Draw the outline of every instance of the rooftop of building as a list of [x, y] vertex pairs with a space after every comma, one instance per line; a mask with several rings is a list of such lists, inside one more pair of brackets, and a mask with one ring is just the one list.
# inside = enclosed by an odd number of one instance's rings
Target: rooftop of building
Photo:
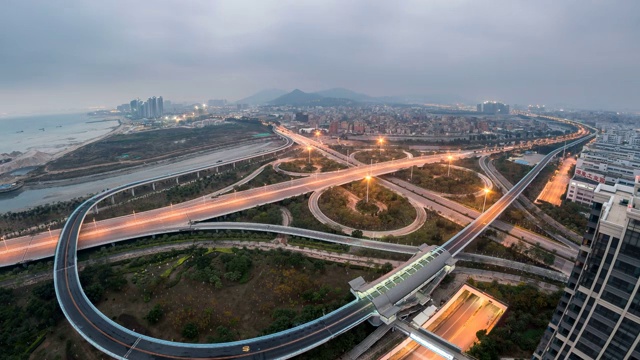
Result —
[[600, 182], [583, 177], [578, 175], [574, 175], [574, 177], [570, 180], [575, 181], [577, 181], [593, 185], [597, 185], [601, 184]]
[[606, 202], [601, 221], [605, 221], [616, 224], [623, 225], [627, 217], [631, 217], [640, 219], [640, 176], [636, 176], [634, 187], [619, 184], [613, 185], [599, 184], [595, 191], [595, 194], [609, 196], [609, 200]]

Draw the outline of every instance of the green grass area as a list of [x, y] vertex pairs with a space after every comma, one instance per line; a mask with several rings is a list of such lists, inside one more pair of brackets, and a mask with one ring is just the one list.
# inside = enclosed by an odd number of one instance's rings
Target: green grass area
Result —
[[161, 276], [161, 277], [166, 278], [170, 277], [171, 273], [180, 266], [187, 260], [189, 259], [190, 255], [188, 255], [178, 259], [178, 260], [174, 265], [166, 270]]
[[348, 206], [349, 201], [344, 191], [345, 189], [361, 199], [360, 201], [366, 202], [367, 180], [355, 182], [339, 187], [330, 188], [321, 195], [319, 201], [319, 207], [324, 214], [340, 224], [357, 229], [382, 231], [401, 228], [410, 224], [415, 220], [416, 210], [407, 199], [390, 190], [378, 185], [375, 179], [371, 179], [368, 188], [369, 203], [382, 203], [387, 209], [380, 209], [376, 212], [363, 212], [355, 211]]
[[319, 240], [309, 239], [292, 236], [288, 239], [287, 243], [291, 245], [295, 245], [301, 247], [329, 251], [337, 253], [344, 253], [349, 251], [350, 247], [347, 245], [331, 243]]
[[403, 179], [408, 179], [409, 182], [423, 188], [447, 194], [465, 194], [474, 193], [480, 190], [484, 187], [484, 183], [475, 172], [462, 170], [454, 168], [449, 169], [448, 164], [426, 164], [421, 167], [414, 167], [413, 171], [406, 169], [397, 172], [397, 177]]
[[236, 187], [236, 191], [241, 191], [265, 186], [291, 180], [293, 178], [291, 177], [275, 171], [272, 165], [268, 165], [258, 176], [251, 180], [247, 183]]
[[[199, 151], [233, 145], [252, 138], [259, 134], [270, 134], [268, 127], [259, 122], [245, 121], [235, 121], [216, 126], [208, 126], [196, 129], [182, 128], [174, 128], [114, 135], [102, 140], [84, 146], [48, 164], [47, 168], [51, 170], [65, 170], [88, 166], [104, 166], [120, 162], [124, 160], [137, 159], [141, 161], [185, 154], [194, 151]], [[124, 167], [129, 166], [123, 162]]]
[[531, 166], [520, 164], [507, 160], [508, 156], [509, 155], [505, 155], [498, 158], [493, 161], [494, 166], [510, 183], [514, 185], [522, 179], [533, 167]]
[[470, 244], [465, 250], [465, 252], [475, 253], [519, 262], [539, 266], [545, 266], [540, 263], [535, 261], [530, 258], [522, 254], [518, 249], [521, 245], [517, 245], [515, 244], [509, 247], [504, 246], [488, 238], [487, 236], [497, 237], [501, 235], [494, 230], [490, 229], [489, 230], [485, 230], [484, 235], [479, 237]]
[[479, 173], [484, 174], [484, 172], [480, 166], [479, 163], [479, 157], [470, 157], [468, 158], [464, 158], [456, 159], [452, 161], [452, 165], [458, 166], [470, 169]]
[[340, 233], [335, 229], [333, 229], [327, 225], [322, 223], [315, 218], [309, 209], [308, 202], [310, 194], [306, 194], [286, 199], [280, 202], [279, 204], [287, 208], [294, 215], [291, 226], [301, 228], [332, 233]]
[[484, 206], [485, 210], [487, 209], [500, 199], [503, 195], [501, 190], [495, 187], [486, 195], [486, 204], [484, 195], [476, 196], [474, 194], [470, 194], [462, 196], [451, 196], [446, 197], [454, 201], [474, 209], [478, 211], [482, 211]]
[[531, 285], [521, 284], [516, 286], [502, 285], [495, 282], [489, 283], [475, 282], [470, 279], [470, 283], [494, 297], [508, 304], [509, 308], [495, 327], [487, 335], [485, 330], [481, 330], [477, 334], [479, 341], [467, 353], [478, 359], [496, 360], [502, 357], [528, 358], [535, 350], [549, 322], [561, 295], [561, 291], [551, 294], [546, 294]]
[[208, 220], [211, 221], [216, 221], [225, 222], [229, 221], [236, 222], [249, 222], [269, 224], [278, 225], [282, 225], [283, 220], [280, 206], [276, 204], [268, 204], [260, 206], [222, 216]]
[[393, 160], [406, 158], [407, 156], [401, 149], [395, 148], [388, 148], [384, 147], [381, 149], [366, 151], [360, 151], [355, 155], [355, 159], [365, 164], [375, 163], [389, 161]]
[[355, 152], [356, 151], [356, 147], [352, 146], [342, 145], [329, 145], [330, 148], [345, 155], [351, 154]]
[[414, 232], [404, 236], [397, 237], [393, 236], [388, 236], [381, 239], [384, 241], [409, 245], [418, 246], [424, 243], [431, 245], [441, 245], [462, 229], [461, 226], [439, 215], [435, 212], [427, 209], [427, 220], [424, 225]]
[[31, 288], [14, 289], [0, 288], [0, 335], [0, 349], [3, 359], [15, 360], [28, 358], [35, 348], [41, 344], [47, 335], [50, 328], [61, 322], [64, 317], [57, 303], [53, 281], [48, 281]]
[[345, 169], [347, 168], [347, 166], [325, 157], [317, 154], [312, 151], [311, 162], [309, 162], [307, 151], [298, 151], [295, 156], [298, 158], [287, 162], [284, 162], [279, 165], [280, 169], [285, 171], [302, 173], [321, 172], [327, 172]]
[[[520, 164], [507, 160], [508, 155], [504, 155], [494, 160], [494, 166], [510, 183], [514, 185], [522, 179], [534, 167]], [[534, 201], [544, 188], [550, 177], [554, 174], [558, 167], [557, 161], [553, 161], [544, 167], [527, 188], [524, 189], [523, 193], [529, 200]]]
[[563, 201], [563, 203], [558, 207], [542, 201], [539, 206], [543, 211], [569, 229], [574, 232], [581, 235], [586, 229], [588, 218], [584, 215], [589, 213], [589, 208], [581, 204], [570, 201]]

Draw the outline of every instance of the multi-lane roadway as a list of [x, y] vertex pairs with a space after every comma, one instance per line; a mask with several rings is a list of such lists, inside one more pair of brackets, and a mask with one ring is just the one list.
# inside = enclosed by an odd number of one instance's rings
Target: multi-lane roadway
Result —
[[[147, 235], [152, 232], [157, 233], [164, 229], [186, 226], [191, 222], [204, 220], [278, 201], [335, 185], [339, 185], [362, 179], [367, 175], [376, 176], [392, 172], [415, 165], [440, 161], [440, 155], [409, 159], [405, 159], [382, 163], [360, 168], [354, 168], [328, 173], [317, 174], [309, 177], [256, 188], [240, 192], [233, 192], [215, 197], [205, 197], [161, 208], [96, 222], [89, 222], [82, 228], [79, 241], [79, 249], [96, 246]], [[4, 245], [5, 249], [0, 255], [0, 265], [7, 266], [25, 261], [45, 258], [53, 255], [59, 232], [54, 230], [31, 237], [24, 237], [7, 240]], [[118, 192], [158, 180], [154, 179], [130, 184], [109, 191], [109, 196], [100, 195], [99, 201], [95, 196], [90, 202], [94, 204]], [[462, 154], [468, 156], [472, 153]]]
[[[231, 359], [243, 357], [260, 358], [288, 358], [331, 339], [368, 318], [376, 311], [373, 302], [367, 299], [359, 299], [320, 319], [281, 333], [240, 342], [217, 344], [201, 344], [197, 345], [171, 342], [146, 337], [124, 328], [107, 318], [94, 307], [83, 293], [78, 276], [76, 253], [82, 225], [87, 213], [100, 201], [117, 192], [140, 185], [134, 182], [93, 197], [85, 202], [73, 212], [62, 231], [56, 248], [54, 266], [54, 282], [60, 306], [73, 327], [88, 341], [109, 355], [119, 358], [211, 358]], [[203, 198], [203, 203], [190, 208], [189, 214], [194, 217], [211, 216], [212, 211], [220, 215], [279, 200], [318, 188], [347, 183], [369, 175], [376, 176], [432, 160], [437, 161], [440, 157], [434, 156], [417, 159], [405, 159], [363, 168], [355, 168], [275, 185], [243, 192], [238, 199], [238, 194], [231, 194], [209, 201]], [[443, 246], [444, 250], [454, 255], [460, 251], [472, 240], [515, 199], [539, 172], [545, 160], [486, 212]], [[149, 214], [126, 220], [122, 227], [114, 227], [100, 234], [97, 229], [93, 230], [95, 237], [108, 238], [112, 232], [122, 237], [122, 228], [126, 234], [142, 234], [149, 231], [149, 227], [162, 228], [162, 224], [177, 216], [183, 221], [182, 215], [188, 216], [183, 212], [164, 209], [158, 214]], [[545, 158], [547, 163], [555, 152]]]
[[[486, 211], [442, 246], [454, 256], [461, 251], [474, 239], [513, 202], [541, 171], [564, 147], [562, 147], [551, 152], [547, 155], [509, 191]], [[593, 135], [591, 135], [564, 146], [571, 147], [593, 137]]]

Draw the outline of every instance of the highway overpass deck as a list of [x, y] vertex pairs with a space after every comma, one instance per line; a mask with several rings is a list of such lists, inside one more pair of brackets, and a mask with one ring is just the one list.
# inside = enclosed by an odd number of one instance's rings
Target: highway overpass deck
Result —
[[[423, 284], [441, 271], [449, 257], [460, 251], [472, 240], [516, 198], [542, 168], [538, 166], [520, 182], [506, 195], [507, 199], [496, 204], [443, 246], [443, 250], [431, 250], [414, 262], [428, 259], [426, 266], [422, 266], [413, 273], [408, 268], [405, 277], [397, 277], [376, 288], [377, 294], [373, 299], [359, 299], [319, 319], [283, 332], [239, 342], [216, 344], [191, 344], [172, 342], [151, 338], [122, 327], [108, 318], [93, 306], [82, 290], [77, 269], [77, 248], [81, 227], [88, 212], [99, 202], [117, 192], [137, 186], [144, 182], [127, 184], [95, 196], [81, 204], [71, 215], [61, 232], [55, 253], [54, 266], [54, 284], [60, 307], [72, 326], [90, 343], [111, 356], [118, 358], [157, 359], [216, 358], [221, 359], [252, 358], [289, 358], [325, 342], [377, 314], [378, 310], [394, 306], [417, 289], [412, 287]], [[378, 164], [374, 167], [348, 169], [343, 171], [314, 179], [299, 179], [297, 185], [283, 188], [281, 184], [267, 188], [262, 192], [251, 190], [250, 197], [254, 202], [226, 201], [230, 207], [222, 211], [237, 212], [239, 207], [271, 202], [288, 197], [303, 191], [308, 192], [311, 185], [343, 184], [366, 175], [376, 176], [438, 158], [434, 157], [423, 157]], [[217, 202], [213, 204], [203, 204], [200, 211], [205, 212], [221, 204]], [[164, 219], [150, 218], [149, 223], [160, 222]], [[553, 153], [547, 156], [547, 162]], [[276, 195], [270, 194], [271, 189]]]

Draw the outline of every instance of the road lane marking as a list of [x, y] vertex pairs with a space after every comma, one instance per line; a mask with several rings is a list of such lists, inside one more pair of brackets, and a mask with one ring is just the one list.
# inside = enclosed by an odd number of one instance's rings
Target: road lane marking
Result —
[[138, 337], [137, 339], [124, 356], [125, 359], [128, 358], [128, 357], [140, 341], [141, 339], [141, 337]]

